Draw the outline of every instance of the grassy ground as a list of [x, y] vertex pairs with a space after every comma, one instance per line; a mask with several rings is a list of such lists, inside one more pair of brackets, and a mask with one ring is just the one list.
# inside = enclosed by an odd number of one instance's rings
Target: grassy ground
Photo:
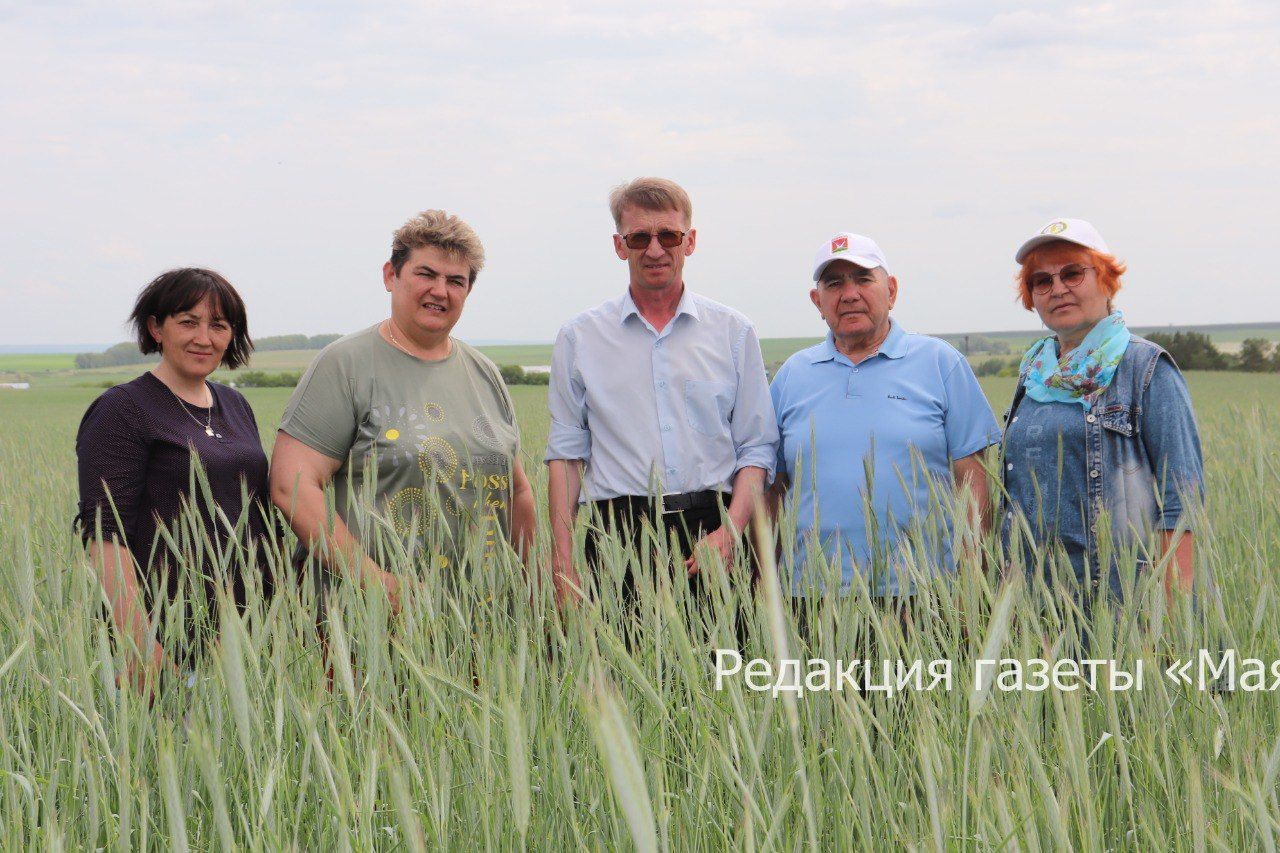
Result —
[[0, 375], [21, 372], [36, 372], [74, 370], [74, 354], [64, 353], [49, 354], [45, 353], [35, 354], [23, 354], [5, 353], [0, 355]]
[[[0, 637], [0, 848], [265, 849], [848, 849], [1272, 849], [1279, 831], [1280, 705], [1273, 692], [1209, 693], [1174, 684], [1160, 674], [1164, 664], [1201, 648], [1231, 647], [1268, 661], [1280, 658], [1280, 606], [1274, 572], [1280, 561], [1280, 432], [1270, 418], [1280, 407], [1280, 377], [1200, 373], [1189, 377], [1205, 442], [1209, 500], [1198, 543], [1198, 573], [1216, 576], [1216, 592], [1202, 585], [1198, 618], [1181, 601], [1170, 611], [1147, 580], [1128, 609], [1084, 618], [1068, 598], [964, 566], [951, 584], [926, 584], [910, 632], [863, 598], [819, 602], [803, 639], [777, 598], [751, 596], [740, 571], [709, 570], [715, 592], [709, 627], [691, 629], [684, 585], [666, 583], [661, 541], [633, 553], [607, 548], [599, 602], [563, 617], [507, 558], [477, 565], [460, 589], [386, 543], [387, 567], [423, 580], [390, 630], [380, 600], [341, 586], [333, 611], [334, 684], [327, 688], [308, 593], [286, 593], [224, 618], [221, 639], [189, 689], [167, 689], [152, 708], [111, 684], [117, 656], [96, 613], [100, 594], [69, 526], [76, 490], [72, 444], [81, 413], [98, 389], [63, 387], [0, 396]], [[742, 677], [716, 688], [708, 646], [734, 647], [733, 606], [746, 601], [747, 656], [854, 659], [871, 629], [885, 658], [954, 660], [954, 688], [915, 692], [753, 692]], [[1098, 633], [1093, 655], [1148, 663], [1142, 692], [973, 690], [971, 672], [975, 657], [1059, 658], [1084, 623]], [[546, 486], [539, 459], [548, 426], [543, 388], [516, 388], [526, 461], [541, 500]], [[641, 584], [644, 619], [628, 650], [612, 585], [627, 565], [658, 584]], [[288, 397], [286, 388], [248, 390], [267, 441]], [[983, 382], [997, 413], [1007, 405], [1012, 379]], [[216, 560], [196, 553], [190, 559], [217, 575]], [[985, 542], [991, 565], [1000, 565], [997, 545]]]

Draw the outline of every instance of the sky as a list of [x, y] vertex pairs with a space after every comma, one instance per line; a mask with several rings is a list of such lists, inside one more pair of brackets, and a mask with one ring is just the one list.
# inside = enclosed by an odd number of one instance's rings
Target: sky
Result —
[[834, 231], [851, 230], [877, 239], [900, 283], [895, 316], [909, 330], [935, 333], [1038, 328], [1038, 320], [1013, 301], [1014, 250], [1048, 220], [1066, 215], [1091, 221], [1130, 270], [1117, 303], [1133, 325], [1280, 321], [1273, 244], [1280, 226], [1280, 5], [1273, 2], [870, 2], [849, 4], [516, 2], [500, 3], [0, 2], [0, 345], [126, 340], [124, 320], [140, 287], [165, 268], [193, 265], [219, 269], [245, 296], [253, 335], [355, 331], [389, 314], [380, 272], [395, 228], [420, 209], [446, 208], [477, 228], [489, 258], [454, 333], [468, 340], [550, 341], [567, 318], [625, 290], [626, 266], [613, 254], [607, 196], [613, 185], [640, 175], [668, 176], [691, 192], [699, 242], [685, 269], [688, 287], [744, 311], [764, 337], [816, 336], [826, 331], [808, 298], [813, 253]]

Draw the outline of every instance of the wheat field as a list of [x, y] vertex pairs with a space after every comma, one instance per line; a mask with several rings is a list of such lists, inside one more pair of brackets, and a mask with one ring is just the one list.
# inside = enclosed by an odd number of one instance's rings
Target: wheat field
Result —
[[[0, 839], [2, 849], [726, 849], [1274, 849], [1280, 826], [1280, 699], [1270, 690], [1203, 691], [1162, 676], [1163, 667], [1202, 648], [1280, 660], [1280, 463], [1280, 376], [1190, 375], [1205, 448], [1208, 500], [1197, 538], [1197, 606], [1182, 598], [1167, 606], [1154, 578], [1139, 578], [1129, 605], [1081, 611], [1063, 591], [967, 563], [949, 583], [926, 583], [908, 625], [862, 596], [814, 601], [803, 634], [776, 584], [753, 593], [741, 565], [709, 571], [712, 607], [690, 611], [686, 587], [668, 582], [666, 545], [658, 537], [636, 553], [606, 548], [596, 601], [561, 616], [543, 587], [509, 556], [476, 565], [461, 585], [425, 572], [391, 542], [383, 543], [389, 569], [420, 577], [399, 618], [389, 620], [383, 600], [340, 586], [330, 607], [331, 682], [316, 634], [313, 590], [288, 585], [268, 602], [255, 597], [243, 615], [224, 607], [220, 633], [190, 686], [170, 686], [152, 706], [113, 682], [121, 657], [100, 614], [102, 595], [71, 528], [75, 497], [74, 434], [94, 388], [0, 392]], [[922, 691], [756, 691], [732, 676], [717, 690], [710, 648], [736, 648], [734, 610], [742, 607], [747, 658], [852, 660], [874, 634], [876, 654], [889, 659], [954, 661], [953, 688]], [[1092, 631], [1094, 657], [1148, 662], [1143, 691], [1007, 691], [969, 677], [976, 658], [1059, 659], [1083, 629]], [[524, 458], [544, 510], [545, 388], [513, 388], [521, 415]], [[628, 564], [641, 578], [641, 625], [627, 638], [614, 587]], [[268, 446], [288, 389], [249, 389]], [[1011, 379], [984, 384], [998, 414], [1008, 403]], [[989, 567], [1003, 565], [997, 542], [978, 541]], [[218, 555], [204, 555], [199, 565], [217, 574]], [[210, 620], [197, 600], [188, 618]]]

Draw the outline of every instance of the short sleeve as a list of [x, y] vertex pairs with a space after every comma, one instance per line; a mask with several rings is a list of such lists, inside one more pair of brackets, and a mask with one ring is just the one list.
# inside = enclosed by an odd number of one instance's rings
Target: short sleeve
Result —
[[506, 385], [499, 376], [498, 384], [499, 388], [499, 392], [505, 408], [509, 425], [514, 429], [516, 437], [515, 456], [518, 459], [521, 449], [521, 436], [518, 421], [515, 414], [516, 410], [514, 401]]
[[321, 352], [308, 368], [287, 404], [279, 429], [324, 455], [345, 462], [355, 439], [359, 425], [349, 371], [345, 369], [340, 356], [331, 349]]
[[76, 447], [79, 488], [78, 513], [74, 524], [85, 543], [98, 537], [99, 524], [104, 542], [115, 538], [128, 547], [126, 532], [133, 529], [139, 498], [143, 492], [149, 453], [148, 443], [140, 431], [145, 422], [127, 392], [118, 387], [108, 390], [92, 403], [83, 418], [77, 434]]
[[989, 403], [967, 361], [960, 357], [952, 368], [944, 381], [944, 398], [946, 402], [946, 410], [944, 414], [944, 426], [949, 460], [954, 461], [972, 455], [1000, 441], [1000, 431]]
[[500, 370], [494, 362], [481, 354], [477, 354], [475, 359], [476, 363], [492, 388], [502, 411], [502, 415], [505, 423], [514, 429], [516, 437], [515, 458], [519, 457], [521, 445], [519, 425], [517, 420], [515, 403]]
[[1184, 377], [1169, 358], [1162, 354], [1157, 361], [1150, 383], [1145, 391], [1140, 420], [1140, 431], [1161, 497], [1159, 529], [1175, 530], [1183, 515], [1185, 503], [1188, 498], [1199, 500], [1203, 495], [1203, 465], [1201, 444], [1191, 399]]

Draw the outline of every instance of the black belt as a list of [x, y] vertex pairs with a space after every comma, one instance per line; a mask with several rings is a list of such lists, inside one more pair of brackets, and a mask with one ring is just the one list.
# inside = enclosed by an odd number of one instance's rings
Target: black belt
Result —
[[656, 503], [660, 508], [660, 515], [666, 515], [690, 510], [716, 507], [721, 499], [728, 501], [730, 493], [712, 489], [695, 492], [676, 493], [659, 496], [623, 496], [594, 502], [603, 515], [608, 508], [624, 505], [630, 510], [639, 507], [646, 509]]

